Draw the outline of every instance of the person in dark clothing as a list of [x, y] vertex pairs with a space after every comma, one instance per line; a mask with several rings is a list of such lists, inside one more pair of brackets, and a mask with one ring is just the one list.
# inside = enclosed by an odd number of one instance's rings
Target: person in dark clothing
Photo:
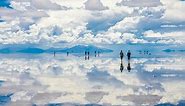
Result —
[[97, 54], [97, 53], [95, 50], [95, 58]]
[[127, 54], [128, 60], [130, 60], [131, 56], [131, 54], [130, 49]]
[[100, 51], [98, 51], [98, 58], [100, 55]]
[[87, 52], [85, 50], [85, 60], [87, 60]]
[[121, 61], [123, 59], [124, 55], [122, 50], [121, 49], [120, 55]]
[[56, 53], [54, 50], [54, 58], [56, 54]]
[[67, 52], [67, 56], [69, 56], [69, 52]]
[[88, 60], [89, 60], [90, 54], [90, 52], [87, 52], [88, 56]]
[[142, 54], [142, 51], [140, 49], [139, 54]]

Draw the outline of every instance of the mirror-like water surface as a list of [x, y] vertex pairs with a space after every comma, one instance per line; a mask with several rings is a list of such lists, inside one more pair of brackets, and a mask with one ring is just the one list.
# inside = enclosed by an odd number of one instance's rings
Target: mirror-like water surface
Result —
[[64, 55], [57, 55], [54, 57], [48, 54], [46, 55], [29, 55], [25, 56], [21, 55], [16, 56], [6, 55], [1, 55], [0, 62], [0, 105], [17, 106], [30, 106], [34, 105], [38, 106], [49, 105], [60, 105], [84, 105], [88, 104], [111, 105], [138, 105], [136, 106], [145, 105], [150, 106], [165, 103], [178, 104], [179, 102], [183, 104], [185, 97], [184, 93], [185, 91], [185, 57], [181, 56], [174, 57], [154, 58], [155, 57], [147, 58], [131, 58], [130, 62], [126, 58], [121, 62], [119, 58], [97, 57], [91, 57], [88, 61], [82, 56], [77, 56], [71, 55], [67, 57]]

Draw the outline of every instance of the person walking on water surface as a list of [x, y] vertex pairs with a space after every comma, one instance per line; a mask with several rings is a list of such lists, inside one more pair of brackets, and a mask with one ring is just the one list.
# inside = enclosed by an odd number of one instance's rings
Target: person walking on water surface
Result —
[[123, 59], [124, 55], [122, 50], [121, 49], [120, 55], [121, 61]]
[[130, 60], [131, 56], [131, 53], [129, 49], [127, 53], [128, 60]]

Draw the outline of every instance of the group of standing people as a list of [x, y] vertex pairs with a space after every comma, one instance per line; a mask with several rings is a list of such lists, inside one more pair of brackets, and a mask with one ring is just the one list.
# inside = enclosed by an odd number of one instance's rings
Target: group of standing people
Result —
[[[131, 56], [131, 51], [129, 49], [127, 53], [128, 60], [130, 60]], [[123, 60], [124, 54], [122, 50], [121, 49], [120, 56], [121, 60]]]
[[[89, 60], [90, 56], [90, 52], [89, 51], [85, 51], [85, 60]], [[100, 52], [99, 51], [95, 51], [94, 53], [95, 57], [99, 56], [98, 57], [100, 56]]]
[[[127, 69], [129, 73], [131, 70], [130, 60], [131, 58], [131, 52], [132, 51], [128, 50], [127, 55], [128, 60], [128, 64]], [[120, 68], [121, 73], [124, 69], [123, 62], [123, 60], [122, 62], [124, 55], [124, 54], [122, 50], [121, 49], [120, 56], [121, 61]]]
[[150, 55], [152, 55], [150, 54], [152, 53], [147, 50], [141, 51], [140, 49], [139, 54]]

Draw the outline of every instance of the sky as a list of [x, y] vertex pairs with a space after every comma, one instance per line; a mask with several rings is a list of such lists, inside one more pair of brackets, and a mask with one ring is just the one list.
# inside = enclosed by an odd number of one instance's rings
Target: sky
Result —
[[150, 43], [159, 44], [185, 44], [185, 16], [184, 12], [185, 8], [185, 0], [0, 0], [0, 45], [11, 44], [38, 44], [42, 45], [63, 44], [127, 44], [134, 43], [138, 44], [142, 43], [146, 44]]

